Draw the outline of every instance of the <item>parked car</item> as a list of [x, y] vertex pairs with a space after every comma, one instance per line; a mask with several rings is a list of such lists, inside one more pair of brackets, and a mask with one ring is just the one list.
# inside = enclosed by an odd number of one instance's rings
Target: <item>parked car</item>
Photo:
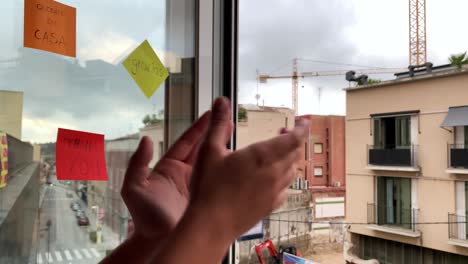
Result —
[[83, 215], [84, 216], [80, 216], [77, 220], [78, 227], [79, 226], [88, 226], [89, 224], [89, 218], [87, 216]]
[[75, 201], [74, 201], [70, 204], [70, 208], [74, 211], [80, 210], [81, 207], [79, 203]]
[[75, 214], [77, 219], [83, 216], [86, 216], [85, 212], [80, 209], [77, 209]]

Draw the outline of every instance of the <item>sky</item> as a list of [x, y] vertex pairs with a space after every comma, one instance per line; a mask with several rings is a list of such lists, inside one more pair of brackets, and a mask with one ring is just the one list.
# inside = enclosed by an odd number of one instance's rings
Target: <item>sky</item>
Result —
[[[147, 99], [130, 78], [120, 63], [143, 39], [148, 39], [161, 57], [168, 51], [180, 57], [190, 57], [194, 55], [194, 43], [179, 41], [168, 42], [165, 38], [167, 33], [165, 1], [137, 0], [64, 0], [60, 2], [77, 7], [77, 58], [73, 59], [41, 51], [22, 48], [23, 0], [3, 0], [0, 9], [2, 16], [0, 27], [0, 60], [21, 57], [21, 64], [7, 69], [0, 64], [0, 89], [24, 91], [23, 126], [23, 140], [34, 142], [55, 141], [57, 127], [63, 127], [105, 134], [107, 139], [137, 132], [142, 126], [143, 115], [163, 109], [164, 88], [160, 88], [151, 99]], [[348, 64], [376, 67], [406, 68], [408, 64], [408, 0], [240, 0], [239, 65], [239, 88], [238, 95], [240, 103], [256, 103], [257, 86], [256, 71], [265, 74], [292, 74], [292, 58], [300, 58], [299, 71], [304, 72], [328, 70], [355, 70], [360, 68]], [[468, 2], [463, 0], [427, 0], [427, 20], [428, 60], [436, 64], [445, 64], [450, 54], [463, 52], [468, 49], [468, 35], [463, 33], [464, 16], [468, 7]], [[299, 84], [299, 114], [345, 114], [346, 104], [343, 89], [349, 85], [342, 76], [303, 79]], [[291, 107], [291, 80], [271, 80], [258, 85], [259, 102], [266, 105]], [[110, 76], [106, 82], [88, 79], [94, 74]], [[392, 79], [393, 75], [377, 75], [370, 78]], [[339, 63], [329, 64], [311, 62], [316, 60]], [[188, 35], [187, 31], [177, 33]]]
[[[409, 59], [408, 0], [329, 0], [325, 1], [311, 0], [258, 0], [254, 1], [240, 0], [240, 72], [239, 102], [256, 103], [257, 83], [255, 78], [257, 68], [262, 74], [287, 75], [292, 73], [292, 58], [327, 61], [378, 67], [407, 68]], [[427, 0], [427, 20], [428, 60], [436, 65], [448, 63], [448, 55], [462, 52], [468, 49], [468, 36], [463, 34], [464, 14], [468, 7], [468, 2], [461, 0], [449, 0], [445, 1]], [[310, 78], [299, 81], [299, 114], [334, 114], [345, 115], [346, 106], [344, 89], [349, 85], [342, 76], [332, 77]], [[260, 83], [258, 91], [261, 97], [259, 104], [291, 107], [291, 80], [269, 80], [266, 84]], [[308, 72], [326, 70], [356, 70], [360, 67], [353, 67], [305, 62], [299, 62], [299, 72]], [[393, 75], [370, 75], [371, 78], [392, 79]], [[319, 101], [319, 87], [321, 92]]]

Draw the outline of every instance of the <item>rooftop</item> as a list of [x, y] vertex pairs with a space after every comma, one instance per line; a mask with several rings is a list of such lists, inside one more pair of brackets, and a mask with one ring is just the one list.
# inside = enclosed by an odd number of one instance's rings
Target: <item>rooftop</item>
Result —
[[271, 112], [279, 112], [284, 113], [285, 111], [289, 111], [293, 112], [293, 110], [287, 107], [280, 107], [264, 106], [260, 106], [252, 104], [239, 104], [239, 108], [243, 108], [247, 110], [248, 111], [252, 111]]
[[384, 81], [378, 83], [366, 85], [360, 85], [343, 89], [347, 92], [351, 92], [353, 91], [367, 89], [381, 87], [398, 84], [412, 83], [413, 82], [449, 77], [468, 74], [468, 68], [466, 67], [459, 69], [450, 65], [440, 65], [432, 68], [432, 72], [427, 72], [426, 69], [419, 70], [415, 70], [413, 78], [410, 76], [410, 72], [395, 73], [396, 79]]

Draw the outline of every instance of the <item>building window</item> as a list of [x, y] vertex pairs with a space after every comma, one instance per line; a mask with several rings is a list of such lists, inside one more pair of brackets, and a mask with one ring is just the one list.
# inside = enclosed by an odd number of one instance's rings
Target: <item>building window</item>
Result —
[[411, 190], [411, 179], [407, 178], [377, 177], [377, 203], [378, 225], [395, 225], [410, 229], [411, 227], [412, 219]]
[[374, 118], [374, 146], [380, 148], [385, 149], [406, 148], [411, 145], [411, 116], [399, 116], [395, 117], [390, 117]]
[[314, 170], [314, 176], [317, 177], [322, 177], [323, 175], [323, 167], [315, 167]]
[[323, 152], [323, 144], [321, 143], [315, 143], [314, 146], [314, 153], [318, 154], [322, 154]]
[[305, 156], [305, 160], [308, 160], [308, 143], [305, 143], [305, 151], [304, 154], [305, 152], [304, 158]]

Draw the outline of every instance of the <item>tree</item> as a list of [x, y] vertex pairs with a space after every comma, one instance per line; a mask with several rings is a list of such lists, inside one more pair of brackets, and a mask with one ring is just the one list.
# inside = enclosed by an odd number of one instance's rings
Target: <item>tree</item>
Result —
[[456, 54], [452, 54], [449, 58], [451, 65], [456, 67], [460, 70], [463, 66], [468, 64], [468, 59], [466, 50], [464, 53]]
[[247, 120], [247, 110], [245, 108], [241, 108], [241, 106], [238, 110], [238, 121], [241, 122], [246, 122]]
[[142, 121], [145, 126], [155, 125], [156, 124], [160, 124], [163, 122], [164, 118], [164, 112], [165, 111], [161, 110], [157, 113], [159, 114], [154, 114], [148, 115], [150, 114], [145, 115], [145, 116]]
[[380, 79], [375, 79], [369, 78], [365, 84], [362, 80], [357, 81], [359, 82], [358, 83], [359, 86], [364, 85], [371, 85], [380, 83], [383, 81]]
[[375, 79], [369, 78], [368, 80], [368, 84], [377, 84], [382, 82], [382, 80], [380, 79]]

